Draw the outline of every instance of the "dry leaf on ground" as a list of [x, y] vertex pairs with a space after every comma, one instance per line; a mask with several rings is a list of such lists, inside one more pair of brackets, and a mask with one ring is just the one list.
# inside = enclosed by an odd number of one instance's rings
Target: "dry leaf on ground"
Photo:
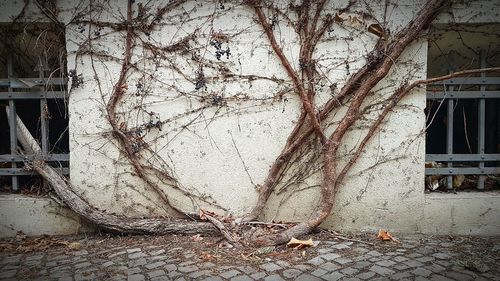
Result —
[[290, 241], [287, 244], [287, 245], [295, 248], [296, 249], [300, 249], [306, 247], [310, 247], [314, 245], [314, 243], [311, 238], [307, 240], [299, 240], [295, 238], [292, 237]]
[[378, 234], [377, 238], [384, 241], [396, 241], [396, 240], [388, 231], [381, 229], [380, 229], [378, 233]]

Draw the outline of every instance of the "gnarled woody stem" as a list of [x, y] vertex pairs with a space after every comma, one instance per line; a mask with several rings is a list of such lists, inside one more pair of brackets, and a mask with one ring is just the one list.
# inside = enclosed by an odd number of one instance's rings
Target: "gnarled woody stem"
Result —
[[[310, 219], [276, 235], [272, 235], [259, 238], [257, 242], [264, 245], [269, 244], [279, 244], [284, 243], [289, 240], [294, 236], [302, 235], [311, 231], [322, 223], [330, 214], [333, 207], [335, 195], [338, 191], [336, 154], [343, 137], [348, 130], [359, 118], [361, 114], [360, 109], [362, 103], [376, 84], [385, 77], [394, 63], [409, 44], [415, 40], [424, 28], [428, 26], [433, 19], [441, 12], [442, 8], [450, 4], [450, 0], [429, 0], [420, 11], [416, 17], [403, 30], [398, 33], [386, 48], [385, 53], [382, 48], [383, 44], [378, 44], [375, 51], [382, 55], [377, 55], [374, 62], [367, 65], [362, 69], [373, 69], [370, 75], [357, 86], [353, 90], [351, 94], [353, 98], [346, 113], [335, 130], [330, 136], [323, 150], [323, 181], [321, 187], [321, 199]], [[326, 118], [328, 114], [323, 115]]]

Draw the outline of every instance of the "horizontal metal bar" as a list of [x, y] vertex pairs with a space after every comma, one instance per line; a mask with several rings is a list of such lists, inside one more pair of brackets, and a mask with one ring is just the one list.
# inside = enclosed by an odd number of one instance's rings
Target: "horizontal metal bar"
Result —
[[17, 155], [7, 154], [3, 154], [1, 155], [0, 156], [0, 161], [7, 162], [20, 162], [37, 160], [52, 161], [59, 161], [66, 162], [70, 161], [69, 154], [50, 154], [45, 157], [46, 156], [40, 155]]
[[3, 78], [1, 79], [0, 80], [0, 87], [4, 87], [19, 88], [30, 88], [34, 86], [55, 85], [66, 85], [69, 79], [65, 78], [9, 78]]
[[447, 168], [426, 168], [425, 171], [425, 175], [479, 175], [496, 174], [500, 174], [500, 167], [487, 167], [483, 168], [475, 167], [469, 167], [465, 168], [461, 167], [451, 167]]
[[427, 99], [472, 99], [483, 98], [487, 99], [494, 98], [500, 98], [500, 91], [447, 91], [445, 92], [427, 92]]
[[500, 161], [500, 154], [426, 154], [425, 158], [427, 162], [428, 161], [442, 161], [446, 162], [450, 161], [455, 162], [461, 162], [488, 161]]
[[[23, 175], [37, 175], [36, 171], [32, 171], [26, 170], [22, 168], [4, 168], [0, 169], [0, 176], [11, 176], [18, 175], [16, 176]], [[63, 175], [69, 175], [69, 168], [67, 167], [61, 167], [63, 168], [58, 167], [53, 169], [59, 172], [63, 171], [62, 172]]]
[[454, 78], [445, 80], [434, 83], [428, 84], [431, 85], [485, 85], [500, 84], [500, 77], [456, 77]]
[[28, 92], [0, 92], [0, 100], [8, 100], [13, 99], [11, 100], [20, 99], [38, 99], [42, 98], [53, 99], [61, 99], [69, 97], [68, 93], [65, 91], [32, 91]]

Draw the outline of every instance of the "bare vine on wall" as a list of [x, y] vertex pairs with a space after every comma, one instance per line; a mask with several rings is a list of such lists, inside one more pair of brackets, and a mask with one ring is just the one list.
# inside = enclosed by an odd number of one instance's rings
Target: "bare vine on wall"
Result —
[[[160, 198], [160, 203], [197, 222], [179, 222], [179, 232], [190, 232], [200, 226], [199, 218], [209, 220], [231, 243], [241, 243], [240, 238], [248, 236], [247, 227], [261, 215], [272, 194], [295, 188], [313, 174], [321, 176], [320, 199], [309, 219], [292, 226], [282, 232], [252, 235], [249, 240], [258, 245], [281, 244], [315, 229], [331, 214], [336, 195], [347, 175], [383, 122], [405, 96], [420, 85], [454, 76], [475, 73], [479, 71], [461, 72], [432, 80], [400, 81], [391, 94], [377, 101], [371, 101], [378, 93], [377, 84], [386, 77], [405, 49], [418, 39], [436, 16], [451, 6], [451, 0], [428, 0], [408, 23], [397, 30], [390, 30], [385, 12], [380, 19], [366, 4], [353, 0], [336, 7], [327, 0], [278, 3], [271, 1], [248, 0], [237, 4], [209, 5], [211, 13], [198, 13], [199, 5], [193, 1], [172, 1], [154, 7], [150, 4], [128, 1], [123, 13], [113, 11], [112, 7], [94, 0], [69, 22], [83, 36], [75, 55], [76, 59], [88, 58], [91, 62], [92, 76], [102, 101], [104, 116], [110, 129], [102, 136], [118, 148], [122, 160], [132, 167], [130, 174], [141, 179], [144, 184], [144, 192]], [[225, 208], [209, 195], [184, 186], [177, 177], [173, 163], [163, 157], [170, 141], [182, 132], [196, 133], [192, 128], [202, 123], [208, 131], [212, 122], [224, 116], [243, 114], [245, 109], [265, 110], [266, 105], [285, 103], [295, 97], [300, 107], [300, 112], [282, 148], [262, 182], [254, 182], [232, 134], [231, 139], [244, 168], [258, 195], [257, 201], [250, 212], [238, 218], [223, 218], [199, 206], [210, 206], [219, 211]], [[252, 28], [259, 30], [261, 36], [257, 38], [282, 71], [280, 75], [246, 74], [238, 55], [238, 37]], [[218, 18], [243, 13], [252, 18], [256, 26], [231, 31], [214, 29], [214, 23]], [[170, 101], [185, 101], [188, 105], [183, 112], [164, 117], [153, 109], [159, 98]], [[361, 122], [367, 127], [357, 145], [346, 155], [341, 154], [346, 134]], [[111, 72], [113, 87], [106, 87], [101, 75], [100, 65], [110, 62], [120, 65], [118, 73]], [[326, 44], [345, 44], [347, 51], [345, 56], [325, 55], [319, 51]], [[367, 33], [371, 42], [363, 47], [359, 57], [350, 54], [356, 52], [350, 42], [355, 37]], [[73, 90], [88, 83], [75, 68], [69, 72]], [[92, 216], [94, 223], [108, 229], [128, 229], [110, 227], [116, 220], [98, 221], [107, 217], [105, 212]], [[297, 48], [298, 57], [292, 56], [282, 42], [285, 29], [294, 34], [286, 41]], [[266, 83], [272, 91], [259, 96], [249, 94], [258, 82]], [[189, 198], [191, 206], [176, 203], [169, 190]], [[332, 81], [331, 69], [342, 69], [345, 81]], [[121, 52], [105, 46], [110, 38], [119, 38]], [[172, 31], [170, 43], [157, 39], [158, 32]], [[225, 90], [234, 84], [249, 86], [247, 91]], [[159, 229], [145, 225], [142, 230], [146, 233], [162, 233]], [[376, 104], [379, 111], [372, 121], [367, 116]], [[88, 216], [89, 208], [73, 208], [83, 216]], [[105, 13], [117, 16], [108, 22], [100, 18]], [[156, 86], [169, 93], [158, 93]], [[81, 204], [74, 200], [64, 200], [73, 204]], [[163, 79], [169, 74], [176, 79]], [[252, 47], [251, 53], [259, 51]]]

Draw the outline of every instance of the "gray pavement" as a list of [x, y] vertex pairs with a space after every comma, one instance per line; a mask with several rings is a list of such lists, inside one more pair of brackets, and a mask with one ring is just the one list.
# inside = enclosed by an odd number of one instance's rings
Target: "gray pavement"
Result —
[[[0, 253], [0, 280], [128, 280], [132, 281], [149, 280], [226, 280], [236, 281], [257, 280], [384, 280], [430, 280], [434, 281], [463, 280], [500, 280], [500, 238], [483, 239], [464, 237], [453, 238], [416, 236], [412, 238], [401, 239], [400, 243], [371, 240], [369, 244], [342, 239], [322, 238], [317, 247], [303, 250], [295, 250], [281, 246], [272, 251], [259, 255], [248, 250], [228, 249], [219, 250], [216, 246], [209, 248], [208, 244], [190, 241], [190, 237], [180, 237], [149, 240], [140, 235], [138, 238], [130, 237], [120, 244], [119, 238], [101, 239], [97, 237], [86, 238], [80, 250], [70, 250], [66, 247], [57, 247], [44, 251], [35, 251], [27, 253], [11, 252]], [[185, 240], [184, 244], [175, 242]]]

